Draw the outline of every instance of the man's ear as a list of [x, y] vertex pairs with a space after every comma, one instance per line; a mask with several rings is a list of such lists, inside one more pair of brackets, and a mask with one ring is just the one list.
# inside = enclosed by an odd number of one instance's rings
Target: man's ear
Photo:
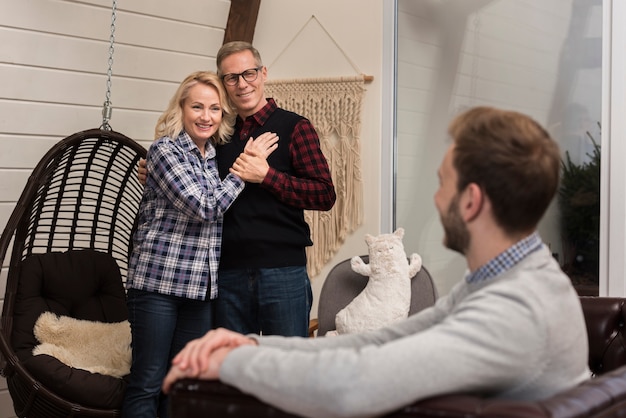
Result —
[[473, 220], [480, 215], [484, 207], [486, 197], [483, 190], [475, 183], [469, 183], [463, 193], [460, 208], [463, 219], [468, 222]]

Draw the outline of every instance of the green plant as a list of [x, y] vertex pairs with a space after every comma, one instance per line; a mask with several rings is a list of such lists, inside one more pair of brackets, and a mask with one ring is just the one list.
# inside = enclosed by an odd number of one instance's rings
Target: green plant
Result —
[[561, 162], [563, 171], [559, 193], [559, 205], [561, 213], [561, 231], [563, 239], [563, 269], [570, 277], [575, 284], [597, 284], [599, 275], [599, 232], [600, 210], [600, 147], [588, 131], [587, 135], [593, 143], [593, 149], [591, 154], [587, 154], [589, 160], [581, 164], [576, 164], [571, 161], [570, 154], [566, 151], [565, 160]]

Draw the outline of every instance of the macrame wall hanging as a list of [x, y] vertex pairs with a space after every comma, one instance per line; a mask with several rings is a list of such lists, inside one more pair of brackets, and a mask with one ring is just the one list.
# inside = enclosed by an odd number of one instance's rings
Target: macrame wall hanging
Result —
[[[307, 248], [308, 263], [307, 268], [310, 277], [315, 277], [334, 255], [346, 239], [363, 221], [363, 201], [360, 136], [362, 99], [365, 90], [364, 83], [373, 77], [361, 75], [359, 71], [359, 75], [350, 77], [268, 80], [265, 85], [265, 97], [273, 97], [280, 107], [297, 113], [309, 119], [317, 131], [321, 144], [322, 151], [328, 160], [337, 196], [335, 206], [329, 212], [313, 211], [305, 211], [305, 218], [310, 227], [314, 245]], [[346, 56], [354, 68], [358, 70], [351, 60]], [[307, 23], [314, 19], [319, 23], [313, 15]]]

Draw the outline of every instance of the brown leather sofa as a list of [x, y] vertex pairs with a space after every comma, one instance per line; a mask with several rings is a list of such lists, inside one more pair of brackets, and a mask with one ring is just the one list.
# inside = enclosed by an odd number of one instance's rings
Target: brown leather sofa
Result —
[[[445, 395], [420, 401], [389, 415], [394, 418], [533, 418], [626, 417], [626, 337], [624, 328], [626, 319], [626, 298], [590, 297], [580, 297], [586, 320], [589, 340], [589, 365], [595, 377], [572, 389], [543, 400], [531, 402], [498, 400], [460, 394]], [[171, 416], [175, 418], [216, 417], [242, 417], [257, 418], [264, 417], [283, 418], [295, 416], [279, 410], [218, 381], [187, 380], [176, 382], [171, 395]]]

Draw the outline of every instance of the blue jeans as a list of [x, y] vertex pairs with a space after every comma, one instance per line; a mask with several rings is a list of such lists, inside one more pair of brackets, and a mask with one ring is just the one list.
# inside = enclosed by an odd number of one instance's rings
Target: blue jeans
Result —
[[218, 279], [218, 296], [215, 301], [216, 311], [215, 323], [217, 327], [224, 327], [244, 334], [253, 333], [267, 335], [302, 336], [307, 338], [308, 332], [310, 311], [312, 304], [312, 292], [309, 277], [304, 266], [251, 269], [220, 269]]
[[127, 293], [127, 303], [132, 335], [132, 361], [131, 370], [122, 407], [122, 417], [129, 418], [154, 417], [167, 418], [168, 414], [167, 398], [161, 394], [161, 384], [169, 368], [172, 358], [191, 340], [202, 336], [213, 327], [213, 301], [199, 301], [151, 292], [129, 289]]

